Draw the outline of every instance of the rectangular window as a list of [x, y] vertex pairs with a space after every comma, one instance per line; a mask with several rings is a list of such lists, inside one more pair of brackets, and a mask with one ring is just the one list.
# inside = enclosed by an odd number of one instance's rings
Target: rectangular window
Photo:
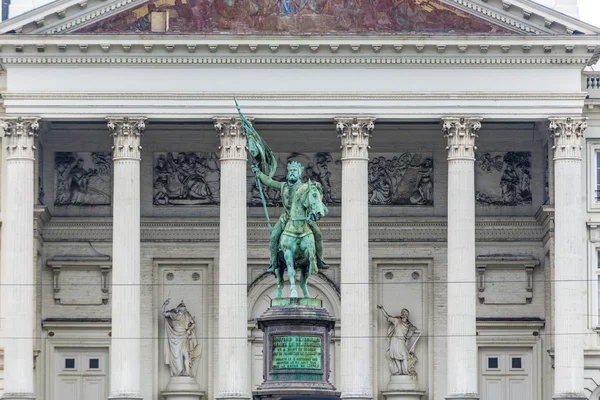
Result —
[[488, 360], [488, 369], [498, 369], [498, 358], [496, 357], [489, 357]]
[[74, 369], [75, 367], [75, 359], [73, 358], [65, 358], [65, 369]]
[[595, 193], [595, 197], [597, 201], [600, 201], [600, 151], [596, 151], [596, 178]]
[[514, 369], [522, 369], [522, 361], [521, 357], [512, 357], [511, 360], [511, 368]]
[[90, 358], [89, 361], [89, 369], [99, 369], [99, 359], [97, 358]]

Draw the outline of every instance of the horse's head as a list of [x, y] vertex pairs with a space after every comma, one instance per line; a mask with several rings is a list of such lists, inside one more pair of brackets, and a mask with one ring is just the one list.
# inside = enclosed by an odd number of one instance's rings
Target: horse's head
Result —
[[328, 213], [328, 209], [323, 202], [322, 188], [319, 183], [308, 180], [307, 184], [308, 188], [306, 194], [303, 204], [307, 211], [307, 215], [309, 219], [313, 221], [317, 221]]

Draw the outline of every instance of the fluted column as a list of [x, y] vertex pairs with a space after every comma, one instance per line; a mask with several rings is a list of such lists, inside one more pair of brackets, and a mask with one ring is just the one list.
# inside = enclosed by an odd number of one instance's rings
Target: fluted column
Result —
[[584, 218], [584, 205], [582, 185], [582, 137], [587, 125], [584, 118], [550, 118], [550, 130], [554, 138], [555, 214], [555, 273], [554, 348], [555, 352], [554, 389], [554, 399], [587, 399], [583, 392], [584, 384], [584, 334], [586, 327], [586, 266], [584, 257], [586, 253], [586, 236]]
[[39, 118], [4, 118], [1, 122], [5, 137], [3, 141], [7, 151], [6, 169], [7, 189], [2, 195], [6, 196], [3, 209], [2, 244], [2, 279], [1, 300], [4, 334], [4, 393], [1, 399], [22, 400], [34, 399], [33, 335], [34, 331], [34, 267], [33, 262], [34, 234], [34, 151], [35, 135], [39, 128]]
[[364, 117], [355, 118], [335, 118], [336, 128], [341, 140], [342, 172], [341, 242], [341, 383], [339, 387], [343, 399], [372, 399], [371, 325], [366, 321], [371, 321], [370, 313], [371, 309], [369, 294], [368, 194], [368, 160], [369, 138], [374, 128], [374, 118]]
[[218, 344], [218, 376], [217, 399], [249, 399], [249, 372], [247, 332], [247, 245], [246, 184], [247, 156], [246, 141], [239, 119], [215, 118], [215, 128], [220, 138], [220, 224], [219, 247]]
[[140, 392], [140, 338], [141, 334], [140, 323], [141, 308], [140, 303], [140, 167], [141, 148], [140, 140], [145, 128], [145, 118], [109, 117], [107, 126], [114, 140], [113, 151], [114, 173], [113, 208], [113, 258], [112, 281], [112, 322], [110, 399], [142, 399]]
[[480, 118], [471, 117], [465, 118], [443, 117], [443, 128], [447, 142], [448, 178], [447, 267], [447, 360], [448, 394], [446, 398], [456, 400], [478, 399], [478, 381], [476, 331], [476, 304], [475, 231], [475, 194], [474, 179], [475, 143], [476, 133], [481, 128]]

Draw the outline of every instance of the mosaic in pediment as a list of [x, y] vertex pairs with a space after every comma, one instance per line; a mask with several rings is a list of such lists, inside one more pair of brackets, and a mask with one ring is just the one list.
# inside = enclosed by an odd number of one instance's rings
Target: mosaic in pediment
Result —
[[144, 33], [255, 34], [393, 34], [397, 33], [414, 34], [514, 34], [510, 30], [446, 4], [438, 0], [253, 0], [150, 0], [142, 5], [109, 17], [78, 30], [77, 33]]

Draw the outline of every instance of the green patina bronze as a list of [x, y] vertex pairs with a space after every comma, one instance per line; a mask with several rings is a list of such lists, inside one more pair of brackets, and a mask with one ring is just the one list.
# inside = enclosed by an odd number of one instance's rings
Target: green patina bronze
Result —
[[[274, 373], [286, 372], [276, 370], [292, 370], [287, 373], [289, 379], [289, 373], [307, 375], [321, 375], [321, 362], [322, 358], [321, 349], [321, 336], [282, 336], [273, 336], [273, 343], [272, 368]], [[314, 370], [312, 371], [298, 371], [300, 370]]]
[[[305, 299], [310, 297], [307, 286], [308, 276], [318, 274], [319, 268], [329, 268], [323, 260], [322, 235], [316, 221], [327, 214], [328, 210], [323, 201], [322, 189], [320, 184], [309, 180], [302, 182], [303, 165], [295, 161], [288, 162], [286, 181], [280, 182], [272, 179], [276, 168], [276, 159], [272, 151], [241, 112], [237, 105], [239, 114], [246, 137], [250, 154], [252, 158], [252, 170], [256, 175], [257, 183], [261, 196], [270, 232], [270, 266], [267, 271], [275, 274], [277, 281], [276, 298], [281, 298], [284, 283], [283, 278], [286, 268], [290, 286], [290, 297], [294, 298], [298, 296], [295, 283], [297, 270], [300, 271], [300, 285]], [[262, 191], [261, 183], [271, 188], [281, 191], [281, 195], [284, 211], [272, 229]]]
[[314, 298], [275, 298], [271, 300], [271, 307], [292, 306], [299, 306], [318, 307], [322, 307], [322, 300]]

